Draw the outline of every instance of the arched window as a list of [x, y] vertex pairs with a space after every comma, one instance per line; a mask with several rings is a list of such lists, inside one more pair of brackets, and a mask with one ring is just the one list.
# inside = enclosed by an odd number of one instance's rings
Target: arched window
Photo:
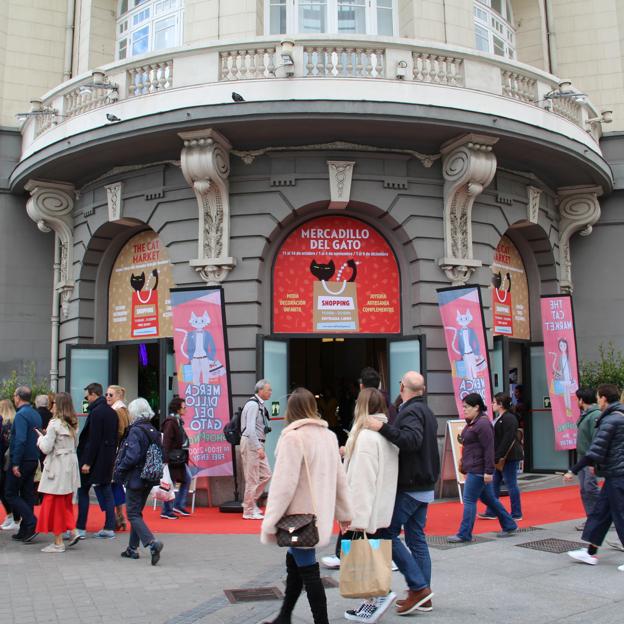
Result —
[[478, 50], [511, 59], [515, 59], [515, 30], [513, 24], [513, 18], [510, 0], [475, 0], [474, 7], [475, 35], [475, 45]]
[[182, 22], [183, 0], [120, 0], [118, 7], [116, 56], [120, 60], [151, 52], [179, 46], [182, 41]]
[[396, 14], [395, 6], [396, 0], [265, 0], [265, 34], [316, 33], [363, 34], [393, 36], [397, 30], [395, 26]]

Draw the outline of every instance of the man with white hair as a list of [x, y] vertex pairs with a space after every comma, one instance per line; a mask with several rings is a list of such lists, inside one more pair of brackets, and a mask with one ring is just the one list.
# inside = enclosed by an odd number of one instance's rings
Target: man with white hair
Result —
[[264, 403], [271, 397], [272, 389], [269, 380], [261, 379], [255, 384], [255, 394], [245, 403], [241, 416], [241, 454], [243, 471], [245, 478], [245, 490], [243, 504], [243, 519], [261, 520], [264, 516], [257, 505], [257, 501], [271, 477], [271, 471], [266, 456], [264, 447], [266, 435], [270, 430], [269, 423], [269, 415]]

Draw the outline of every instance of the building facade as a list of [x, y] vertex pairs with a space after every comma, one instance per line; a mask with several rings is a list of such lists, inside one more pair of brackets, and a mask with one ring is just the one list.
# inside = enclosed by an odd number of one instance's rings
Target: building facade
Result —
[[[228, 0], [52, 0], [44, 11], [19, 0], [9, 0], [2, 8], [7, 37], [0, 39], [2, 217], [11, 221], [11, 231], [30, 231], [28, 243], [9, 235], [2, 252], [14, 258], [27, 246], [33, 249], [23, 260], [39, 325], [52, 328], [26, 352], [51, 371], [52, 383], [80, 397], [82, 384], [93, 377], [127, 386], [130, 397], [143, 393], [161, 408], [177, 389], [172, 340], [164, 319], [157, 333], [142, 337], [117, 332], [129, 319], [118, 302], [114, 276], [132, 266], [146, 268], [135, 296], [157, 289], [145, 264], [123, 260], [154, 248], [170, 272], [170, 286], [222, 285], [224, 291], [234, 407], [240, 406], [263, 374], [273, 381], [278, 413], [283, 414], [286, 393], [293, 382], [346, 396], [364, 364], [379, 368], [390, 395], [398, 393], [397, 380], [407, 367], [425, 372], [430, 403], [441, 422], [456, 416], [445, 337], [436, 301], [437, 288], [472, 283], [481, 285], [495, 390], [523, 385], [527, 405], [528, 467], [550, 471], [567, 465], [568, 455], [552, 451], [552, 425], [545, 407], [544, 355], [539, 318], [539, 295], [573, 291], [581, 357], [594, 357], [602, 340], [624, 344], [618, 325], [618, 250], [624, 101], [622, 79], [624, 10], [613, 0], [573, 3], [557, 0]], [[296, 316], [316, 295], [303, 289], [309, 272], [286, 257], [303, 231], [318, 233], [311, 272], [358, 270], [376, 286], [396, 277], [393, 287], [358, 289], [360, 317], [347, 326], [297, 325]], [[521, 326], [501, 330], [491, 304], [507, 277], [521, 308]], [[378, 264], [349, 254], [359, 235], [377, 241]], [[20, 330], [5, 329], [9, 343], [30, 327], [16, 299], [5, 312]], [[218, 500], [228, 486], [225, 482], [213, 489]], [[167, 296], [158, 303], [165, 320]]]

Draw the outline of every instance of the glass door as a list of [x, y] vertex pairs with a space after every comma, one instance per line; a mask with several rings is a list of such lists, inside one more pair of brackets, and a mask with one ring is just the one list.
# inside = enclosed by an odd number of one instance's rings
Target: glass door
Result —
[[271, 339], [258, 336], [258, 346], [257, 351], [259, 358], [257, 369], [261, 377], [269, 381], [272, 387], [272, 395], [267, 406], [271, 419], [270, 423], [272, 431], [267, 435], [265, 448], [270, 465], [273, 467], [275, 449], [279, 436], [285, 425], [284, 418], [288, 395], [288, 364], [289, 346], [287, 340]]
[[161, 422], [165, 419], [168, 413], [168, 406], [174, 396], [178, 394], [177, 375], [175, 367], [175, 362], [173, 342], [172, 338], [160, 339], [160, 368], [163, 373], [160, 377], [160, 382], [161, 386], [160, 390]]
[[423, 355], [424, 349], [421, 343], [424, 339], [421, 335], [396, 339], [388, 339], [388, 346], [389, 378], [388, 389], [392, 401], [398, 393], [399, 383], [405, 373], [409, 371], [416, 371], [424, 374]]
[[508, 368], [507, 347], [507, 339], [503, 336], [494, 336], [493, 347], [490, 359], [492, 388], [493, 394], [501, 392], [506, 392], [508, 386], [507, 381], [508, 374], [505, 372]]

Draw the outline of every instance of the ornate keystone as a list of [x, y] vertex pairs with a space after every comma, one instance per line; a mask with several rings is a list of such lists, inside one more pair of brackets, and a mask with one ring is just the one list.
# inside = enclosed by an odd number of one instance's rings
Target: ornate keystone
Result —
[[538, 224], [539, 216], [540, 200], [542, 193], [542, 189], [532, 186], [527, 186], [528, 203], [527, 208], [527, 217], [528, 221], [534, 224]]
[[123, 182], [117, 182], [106, 186], [105, 187], [107, 195], [108, 219], [111, 222], [119, 221], [122, 217], [123, 211], [123, 201], [122, 192]]
[[593, 225], [598, 221], [601, 211], [598, 198], [602, 193], [602, 188], [598, 186], [574, 186], [570, 187], [563, 187], [558, 189], [560, 218], [559, 235], [560, 265], [560, 287], [563, 292], [572, 293], [573, 287], [571, 271], [570, 238], [578, 231], [582, 237], [591, 234]]
[[347, 207], [350, 197], [353, 170], [355, 163], [354, 161], [327, 161], [329, 171], [330, 191], [330, 199], [329, 208], [341, 209]]
[[235, 265], [235, 259], [229, 256], [229, 235], [230, 221], [228, 176], [230, 171], [229, 156], [231, 146], [227, 139], [216, 130], [207, 129], [179, 134], [184, 143], [181, 155], [181, 166], [184, 177], [196, 195], [199, 211], [198, 259], [190, 260], [190, 264], [209, 285], [216, 285], [223, 281], [229, 272]]
[[60, 248], [60, 273], [56, 288], [60, 294], [61, 306], [63, 318], [67, 318], [69, 309], [69, 300], [74, 289], [73, 270], [73, 212], [75, 196], [75, 189], [73, 185], [67, 183], [37, 180], [29, 180], [24, 188], [32, 195], [27, 202], [27, 213], [42, 232], [54, 231], [59, 240]]
[[497, 164], [493, 148], [499, 139], [482, 135], [467, 134], [444, 144], [441, 149], [444, 180], [444, 218], [445, 256], [438, 261], [439, 266], [443, 269], [453, 285], [462, 285], [468, 282], [475, 269], [482, 265], [481, 261], [474, 259], [472, 245], [472, 229], [471, 214], [473, 204], [476, 198], [491, 182], [494, 176]]

